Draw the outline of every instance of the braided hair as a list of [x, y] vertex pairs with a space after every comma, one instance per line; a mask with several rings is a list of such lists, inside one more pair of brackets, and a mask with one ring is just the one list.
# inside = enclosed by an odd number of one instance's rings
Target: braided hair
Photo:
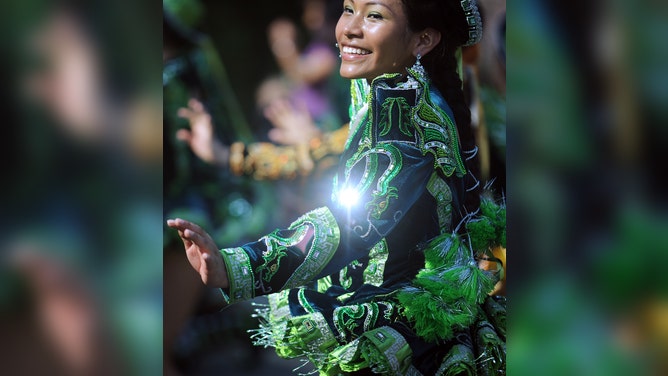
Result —
[[468, 172], [464, 179], [464, 185], [469, 191], [464, 200], [464, 206], [470, 210], [477, 208], [479, 200], [479, 184], [476, 177], [480, 170], [477, 157], [467, 158], [477, 146], [471, 125], [471, 117], [470, 110], [462, 89], [462, 82], [457, 71], [458, 64], [455, 55], [456, 50], [467, 42], [469, 36], [468, 31], [468, 24], [459, 0], [402, 0], [404, 9], [408, 22], [408, 26], [411, 31], [416, 32], [429, 28], [435, 29], [441, 33], [441, 40], [431, 51], [421, 58], [421, 63], [424, 67], [433, 84], [443, 96], [453, 112], [460, 139], [461, 149], [465, 153], [466, 165]]

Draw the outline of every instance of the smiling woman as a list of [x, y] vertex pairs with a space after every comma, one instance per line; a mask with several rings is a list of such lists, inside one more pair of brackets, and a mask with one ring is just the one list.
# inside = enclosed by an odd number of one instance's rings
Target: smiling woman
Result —
[[168, 221], [169, 226], [178, 230], [191, 263], [206, 284], [221, 288], [229, 303], [268, 294], [269, 306], [257, 310], [262, 324], [253, 336], [256, 344], [275, 347], [278, 354], [286, 358], [306, 357], [322, 375], [364, 373], [426, 375], [491, 373], [505, 373], [505, 304], [503, 298], [488, 295], [499, 275], [478, 269], [477, 259], [495, 262], [489, 248], [505, 244], [505, 208], [489, 195], [480, 200], [477, 181], [474, 176], [475, 146], [469, 127], [470, 115], [463, 97], [455, 55], [460, 46], [474, 44], [480, 39], [480, 19], [475, 4], [469, 0], [346, 0], [335, 32], [341, 54], [340, 75], [351, 79], [350, 133], [333, 186], [331, 202], [302, 216], [284, 230], [278, 230], [244, 246], [219, 250], [206, 232], [195, 224], [179, 219]]

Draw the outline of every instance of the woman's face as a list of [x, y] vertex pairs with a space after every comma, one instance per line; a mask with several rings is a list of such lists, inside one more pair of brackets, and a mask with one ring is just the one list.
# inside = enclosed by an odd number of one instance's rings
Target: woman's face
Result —
[[344, 8], [336, 27], [336, 37], [341, 55], [341, 61], [340, 73], [342, 77], [352, 79], [363, 78], [369, 81], [384, 73], [403, 73], [405, 69], [413, 64], [414, 60], [413, 50], [417, 39], [417, 34], [409, 30], [401, 0], [345, 0], [343, 4]]

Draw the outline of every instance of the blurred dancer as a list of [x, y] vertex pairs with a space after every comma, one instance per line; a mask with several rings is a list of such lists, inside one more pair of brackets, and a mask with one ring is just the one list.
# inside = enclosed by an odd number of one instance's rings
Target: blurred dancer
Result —
[[[160, 132], [159, 102], [145, 79], [148, 65], [141, 50], [150, 54], [150, 35], [138, 31], [135, 17], [146, 15], [147, 8], [131, 6], [132, 15], [123, 18], [128, 23], [123, 30], [109, 29], [127, 9], [110, 2], [86, 2], [68, 1], [47, 4], [30, 30], [20, 55], [35, 63], [26, 65], [21, 75], [31, 112], [25, 117], [34, 121], [21, 129], [24, 144], [16, 160], [26, 165], [29, 174], [10, 179], [21, 189], [3, 206], [3, 228], [8, 231], [9, 247], [15, 252], [15, 271], [25, 283], [26, 292], [34, 305], [24, 306], [18, 327], [35, 318], [37, 322], [25, 331], [3, 330], [3, 340], [13, 341], [8, 359], [2, 359], [3, 371], [10, 374], [43, 373], [83, 375], [154, 372], [160, 368], [160, 360], [153, 348], [161, 339], [160, 267], [145, 266], [138, 275], [132, 265], [145, 263], [147, 258], [160, 261], [151, 251], [160, 247], [151, 234], [156, 228], [150, 224], [155, 216], [160, 217], [160, 198], [143, 194], [159, 190], [161, 143], [154, 136]], [[55, 360], [43, 354], [42, 342], [49, 343]], [[135, 326], [140, 313], [150, 320], [139, 327]]]
[[[199, 32], [196, 27], [203, 17], [204, 7], [198, 0], [165, 0], [163, 4], [163, 65], [164, 187], [164, 216], [182, 216], [203, 222], [216, 229], [214, 237], [235, 244], [255, 238], [273, 222], [273, 202], [270, 197], [270, 187], [266, 184], [232, 174], [229, 169], [220, 169], [198, 158], [183, 139], [188, 136], [188, 122], [177, 115], [177, 110], [187, 105], [189, 98], [198, 98], [197, 103], [208, 109], [207, 116], [217, 119], [206, 131], [219, 142], [216, 149], [211, 151], [217, 158], [225, 158], [224, 152], [235, 141], [248, 141], [252, 138], [250, 129], [231, 89], [224, 66], [209, 37]], [[246, 329], [250, 305], [237, 307], [237, 311], [226, 311], [223, 321], [232, 323], [226, 327], [212, 327], [200, 315], [217, 310], [222, 304], [219, 295], [201, 286], [180, 249], [180, 240], [165, 230], [164, 270], [167, 276], [164, 280], [165, 291], [170, 291], [164, 295], [164, 347], [165, 369], [168, 374], [177, 373], [177, 369], [187, 370], [190, 365], [189, 358], [207, 351], [209, 346], [217, 344], [207, 339], [215, 329], [218, 335], [228, 338]], [[248, 344], [249, 352], [256, 351]], [[238, 346], [241, 352], [246, 347]]]

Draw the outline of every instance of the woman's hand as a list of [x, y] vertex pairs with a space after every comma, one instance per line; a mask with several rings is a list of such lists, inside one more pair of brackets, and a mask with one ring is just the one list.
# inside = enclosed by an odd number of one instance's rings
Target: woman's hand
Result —
[[187, 143], [195, 155], [205, 162], [223, 167], [227, 165], [229, 154], [229, 149], [222, 144], [219, 140], [215, 138], [211, 116], [205, 109], [203, 104], [195, 99], [190, 99], [188, 103], [188, 107], [180, 108], [177, 113], [179, 117], [189, 120], [190, 126], [190, 130], [184, 129], [177, 131], [176, 135], [178, 139]]
[[217, 247], [210, 235], [199, 226], [186, 220], [176, 218], [167, 220], [167, 225], [172, 228], [176, 229], [183, 242], [188, 260], [193, 268], [199, 273], [203, 283], [210, 287], [218, 287], [227, 288], [229, 284], [226, 267]]
[[287, 145], [307, 145], [312, 138], [320, 136], [320, 131], [314, 123], [305, 105], [303, 104], [297, 107], [292, 105], [288, 100], [274, 100], [264, 111], [265, 117], [272, 123], [275, 128], [270, 131], [268, 135], [271, 141]]

